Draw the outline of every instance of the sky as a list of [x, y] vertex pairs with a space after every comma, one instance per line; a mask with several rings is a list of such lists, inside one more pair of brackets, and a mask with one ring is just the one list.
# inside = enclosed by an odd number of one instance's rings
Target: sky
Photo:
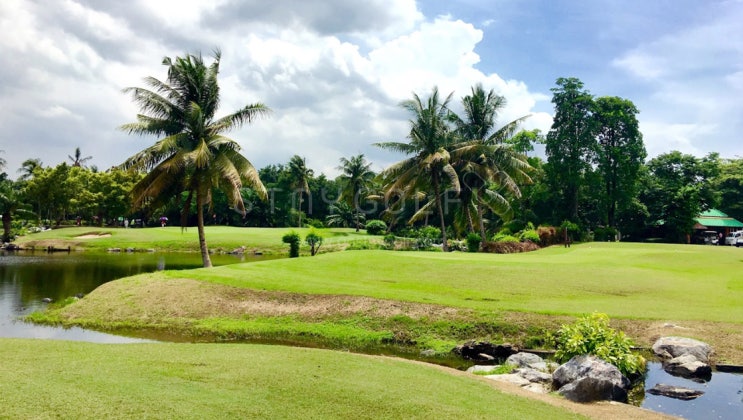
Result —
[[150, 76], [165, 81], [167, 69], [161, 59], [201, 53], [209, 63], [214, 49], [220, 49], [221, 116], [252, 103], [263, 103], [272, 109], [271, 116], [229, 133], [256, 168], [285, 163], [295, 154], [305, 157], [308, 167], [334, 178], [340, 158], [364, 154], [376, 172], [405, 157], [373, 146], [375, 142], [406, 141], [410, 115], [398, 105], [416, 93], [425, 99], [435, 85], [444, 95], [453, 92], [452, 107], [456, 112], [462, 99], [477, 82], [505, 97], [508, 103], [497, 119], [502, 124], [530, 114], [522, 128], [549, 131], [552, 121], [551, 89], [558, 77], [578, 77], [594, 96], [617, 96], [631, 100], [641, 112], [638, 116], [649, 158], [674, 150], [701, 156], [714, 151], [729, 159], [743, 156], [743, 0], [453, 0], [449, 1], [379, 0], [271, 0], [130, 0], [125, 2], [101, 0], [1, 0], [0, 5], [0, 57], [0, 148], [8, 173], [15, 177], [24, 159], [39, 158], [46, 167], [68, 162], [77, 147], [102, 171], [153, 144], [158, 138], [126, 134], [117, 127], [135, 120], [138, 109], [122, 89], [133, 86], [144, 87], [143, 78]]

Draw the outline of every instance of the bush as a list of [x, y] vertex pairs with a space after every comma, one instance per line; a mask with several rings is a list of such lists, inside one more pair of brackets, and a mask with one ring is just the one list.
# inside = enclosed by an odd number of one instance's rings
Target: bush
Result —
[[325, 227], [325, 225], [323, 221], [319, 219], [309, 218], [304, 221], [304, 225], [311, 226], [309, 227], [321, 229]]
[[599, 227], [594, 230], [594, 241], [615, 241], [618, 231], [611, 227]]
[[493, 236], [493, 242], [512, 242], [516, 243], [520, 242], [519, 238], [513, 236], [509, 234], [505, 234], [500, 232]]
[[541, 243], [540, 236], [536, 230], [534, 229], [530, 229], [532, 230], [526, 230], [522, 231], [519, 235], [519, 239], [523, 242], [527, 242], [525, 241], [531, 242], [537, 244]]
[[387, 226], [385, 222], [381, 220], [371, 220], [366, 223], [365, 227], [368, 234], [373, 235], [382, 235], [387, 230]]
[[469, 233], [466, 238], [467, 248], [468, 252], [478, 252], [482, 239], [479, 234], [473, 233]]
[[295, 231], [292, 230], [284, 235], [282, 238], [282, 242], [287, 243], [290, 245], [289, 256], [290, 258], [294, 258], [299, 257], [299, 250], [301, 239], [300, 235]]
[[579, 318], [573, 325], [563, 325], [557, 332], [555, 338], [557, 350], [555, 356], [558, 361], [565, 362], [575, 356], [589, 354], [594, 355], [618, 368], [626, 376], [642, 374], [645, 369], [645, 360], [642, 356], [634, 354], [631, 349], [632, 341], [622, 332], [610, 328], [608, 315], [600, 313], [595, 313]]
[[386, 248], [389, 249], [395, 249], [396, 237], [394, 234], [389, 234], [384, 236], [384, 243]]
[[482, 252], [503, 254], [527, 252], [538, 250], [539, 246], [531, 242], [504, 241], [502, 242], [484, 242], [482, 245]]
[[542, 247], [558, 244], [562, 242], [562, 238], [557, 228], [553, 226], [539, 226], [537, 229], [537, 233], [539, 237], [540, 243]]
[[[560, 225], [561, 234], [566, 229], [571, 242], [581, 238], [581, 229], [579, 225], [570, 221], [566, 220]], [[564, 241], [564, 238], [561, 239]]]

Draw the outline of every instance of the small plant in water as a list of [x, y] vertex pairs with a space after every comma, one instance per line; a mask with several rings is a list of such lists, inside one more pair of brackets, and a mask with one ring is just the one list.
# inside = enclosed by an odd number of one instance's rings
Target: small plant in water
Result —
[[645, 371], [645, 358], [632, 352], [631, 348], [633, 343], [623, 332], [612, 329], [609, 325], [609, 317], [601, 312], [579, 318], [573, 325], [562, 325], [555, 335], [556, 349], [555, 358], [561, 362], [565, 362], [575, 356], [589, 354], [594, 355], [615, 366], [626, 376], [641, 374]]

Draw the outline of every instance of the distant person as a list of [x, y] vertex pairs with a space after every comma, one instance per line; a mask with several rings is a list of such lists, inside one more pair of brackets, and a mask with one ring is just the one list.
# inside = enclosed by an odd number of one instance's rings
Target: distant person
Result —
[[125, 218], [124, 221], [124, 225], [125, 229], [128, 228], [129, 224], [129, 222], [128, 218]]

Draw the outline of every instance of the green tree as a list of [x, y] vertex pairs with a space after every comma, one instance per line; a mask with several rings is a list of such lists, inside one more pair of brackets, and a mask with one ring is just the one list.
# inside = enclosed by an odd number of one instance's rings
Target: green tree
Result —
[[215, 51], [213, 64], [207, 66], [200, 55], [188, 55], [184, 57], [164, 58], [163, 63], [168, 69], [166, 82], [150, 77], [144, 81], [152, 90], [135, 87], [126, 88], [124, 92], [131, 94], [133, 101], [139, 105], [142, 113], [137, 116], [137, 121], [120, 127], [131, 134], [163, 136], [154, 145], [130, 157], [122, 164], [122, 168], [149, 172], [135, 186], [132, 192], [135, 207], [164, 202], [173, 197], [180, 197], [182, 192], [187, 193], [182, 209], [183, 223], [195, 198], [199, 242], [204, 267], [211, 267], [204, 229], [204, 207], [210, 204], [213, 188], [224, 191], [231, 206], [245, 215], [245, 208], [241, 193], [243, 184], [253, 188], [262, 198], [266, 198], [266, 191], [255, 168], [240, 152], [240, 146], [232, 139], [225, 137], [223, 133], [268, 114], [271, 110], [261, 103], [250, 104], [221, 118], [216, 118], [220, 98], [218, 77], [221, 54]]
[[657, 156], [647, 163], [647, 176], [643, 178], [644, 183], [640, 198], [647, 207], [651, 224], [661, 225], [668, 240], [676, 242], [686, 242], [695, 223], [695, 219], [701, 212], [714, 206], [718, 201], [711, 181], [719, 174], [719, 159], [716, 154], [711, 154], [701, 159], [676, 151]]
[[313, 177], [314, 173], [312, 169], [307, 168], [305, 158], [295, 155], [289, 161], [287, 168], [291, 182], [291, 186], [297, 194], [298, 198], [297, 202], [298, 226], [302, 228], [302, 210], [303, 196], [306, 194], [310, 196], [309, 180]]
[[512, 145], [513, 149], [517, 152], [525, 155], [534, 150], [534, 144], [544, 144], [545, 140], [544, 136], [539, 129], [535, 129], [531, 130], [522, 130], [518, 132], [511, 137], [506, 139], [505, 142]]
[[624, 209], [629, 207], [637, 192], [637, 186], [639, 171], [647, 154], [644, 145], [636, 117], [638, 110], [631, 101], [616, 97], [601, 97], [595, 100], [595, 114], [598, 145], [596, 156], [597, 167], [602, 179], [604, 187], [605, 223], [611, 227], [617, 228], [617, 209]]
[[25, 204], [22, 192], [18, 183], [12, 181], [7, 178], [7, 174], [3, 173], [0, 176], [0, 217], [2, 220], [3, 233], [0, 242], [9, 242], [13, 239], [12, 226], [12, 219], [19, 213], [28, 213], [25, 209]]
[[[455, 136], [447, 122], [450, 112], [448, 107], [452, 94], [441, 100], [438, 89], [434, 87], [429, 97], [424, 102], [415, 92], [412, 99], [403, 101], [400, 105], [411, 114], [409, 142], [387, 142], [374, 144], [381, 148], [403, 153], [411, 156], [386, 168], [381, 174], [386, 181], [385, 194], [386, 198], [398, 194], [406, 196], [414, 196], [419, 190], [431, 193], [433, 197], [430, 203], [435, 206], [442, 232], [443, 250], [448, 251], [443, 195], [449, 190], [457, 194], [460, 190], [459, 180], [455, 169], [452, 165], [449, 149], [455, 142]], [[412, 218], [422, 217], [430, 206], [424, 206]]]
[[330, 214], [325, 219], [327, 226], [331, 226], [348, 227], [353, 225], [357, 225], [366, 221], [365, 215], [363, 213], [359, 213], [357, 209], [352, 208], [349, 204], [343, 201], [339, 201], [330, 205]]
[[340, 158], [341, 165], [337, 167], [341, 172], [339, 178], [342, 183], [341, 199], [343, 199], [354, 209], [355, 217], [355, 224], [356, 232], [360, 231], [361, 217], [361, 197], [368, 189], [375, 175], [371, 169], [371, 164], [366, 161], [363, 154], [346, 159], [345, 157]]
[[743, 158], [737, 159], [722, 160], [720, 167], [720, 175], [713, 180], [714, 190], [719, 191], [720, 199], [719, 209], [737, 220], [743, 220]]
[[555, 206], [556, 209], [563, 209], [562, 213], [555, 216], [559, 220], [566, 218], [575, 221], [579, 220], [580, 191], [595, 155], [595, 120], [593, 116], [593, 97], [584, 87], [583, 83], [578, 78], [559, 78], [556, 83], [558, 87], [550, 89], [553, 93], [552, 102], [555, 106], [555, 114], [552, 126], [546, 137], [547, 175], [551, 188], [561, 199], [563, 205]]
[[20, 175], [19, 179], [24, 181], [32, 178], [37, 170], [43, 168], [43, 164], [41, 160], [37, 158], [32, 159], [26, 159], [21, 165], [18, 171], [21, 175]]

